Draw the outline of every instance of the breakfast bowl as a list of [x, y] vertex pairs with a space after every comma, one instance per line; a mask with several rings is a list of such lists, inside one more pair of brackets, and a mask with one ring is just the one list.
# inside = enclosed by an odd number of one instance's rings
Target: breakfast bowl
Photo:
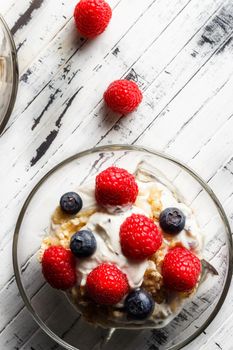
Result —
[[[96, 148], [76, 154], [57, 165], [42, 178], [30, 193], [22, 208], [16, 225], [13, 242], [13, 262], [17, 285], [24, 302], [32, 316], [43, 330], [54, 340], [68, 350], [101, 349], [125, 349], [129, 350], [142, 349], [154, 349], [173, 350], [182, 348], [203, 332], [217, 314], [224, 301], [230, 285], [232, 273], [232, 243], [230, 227], [222, 206], [208, 185], [193, 171], [185, 165], [169, 156], [155, 151], [136, 146], [120, 145], [110, 145]], [[198, 285], [193, 294], [187, 298], [181, 308], [170, 318], [168, 322], [156, 324], [149, 322], [134, 324], [110, 322], [93, 324], [85, 320], [65, 292], [53, 288], [45, 281], [40, 264], [41, 254], [41, 244], [50, 233], [50, 223], [51, 217], [63, 194], [85, 186], [104, 170], [112, 166], [125, 169], [136, 176], [156, 181], [176, 195], [182, 203], [194, 213], [202, 238], [201, 258], [202, 270]], [[92, 318], [98, 317], [94, 310]]]
[[17, 55], [15, 46], [13, 38], [11, 33], [6, 23], [0, 14], [0, 134], [1, 134], [9, 119], [13, 109], [16, 97], [18, 85], [18, 76]]

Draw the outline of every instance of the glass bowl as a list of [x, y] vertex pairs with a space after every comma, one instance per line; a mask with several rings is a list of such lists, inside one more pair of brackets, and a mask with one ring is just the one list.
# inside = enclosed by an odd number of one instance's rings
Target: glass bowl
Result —
[[13, 38], [9, 29], [6, 23], [0, 14], [0, 134], [1, 134], [8, 121], [14, 106], [15, 101], [17, 93], [18, 83], [18, 74], [17, 55], [15, 46]]
[[[65, 348], [71, 350], [109, 349], [120, 350], [155, 349], [172, 350], [179, 349], [190, 342], [202, 332], [211, 322], [221, 307], [228, 291], [232, 274], [232, 244], [230, 227], [222, 207], [215, 195], [204, 181], [188, 167], [176, 160], [166, 155], [140, 147], [123, 145], [113, 145], [100, 147], [77, 154], [67, 159], [56, 166], [44, 176], [34, 188], [28, 197], [20, 213], [16, 226], [13, 242], [13, 261], [16, 280], [22, 297], [29, 311], [40, 326], [48, 335]], [[140, 161], [153, 166], [156, 176], [178, 190], [186, 204], [192, 208], [205, 237], [203, 256], [217, 271], [218, 275], [208, 273], [205, 279], [200, 285], [194, 297], [188, 301], [180, 314], [170, 323], [162, 329], [141, 329], [133, 330], [119, 329], [115, 331], [92, 326], [84, 321], [73, 306], [69, 303], [65, 294], [52, 288], [44, 281], [41, 271], [41, 266], [38, 260], [38, 252], [42, 240], [48, 232], [50, 217], [56, 206], [61, 195], [86, 181], [104, 169], [113, 164], [127, 169], [133, 172]]]

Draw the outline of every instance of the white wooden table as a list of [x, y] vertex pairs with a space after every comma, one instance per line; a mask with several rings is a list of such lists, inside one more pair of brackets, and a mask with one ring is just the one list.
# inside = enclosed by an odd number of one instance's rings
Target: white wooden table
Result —
[[[76, 0], [0, 0], [0, 8], [14, 35], [18, 53], [20, 80], [18, 95], [14, 111], [4, 133], [0, 139], [0, 304], [0, 350], [44, 350], [61, 349], [39, 329], [25, 308], [18, 292], [13, 273], [11, 258], [12, 237], [17, 215], [28, 193], [42, 176], [55, 164], [74, 153], [93, 146], [114, 143], [136, 143], [164, 151], [182, 160], [192, 167], [208, 182], [219, 198], [233, 225], [233, 0], [108, 0], [113, 9], [113, 17], [107, 31], [94, 41], [86, 41], [78, 35], [75, 29], [72, 16]], [[120, 118], [117, 114], [106, 115], [102, 100], [103, 92], [111, 81], [126, 76], [138, 81], [144, 93], [144, 100], [137, 112], [125, 118]], [[186, 349], [193, 350], [233, 350], [233, 290], [232, 286], [223, 307], [208, 329]]]

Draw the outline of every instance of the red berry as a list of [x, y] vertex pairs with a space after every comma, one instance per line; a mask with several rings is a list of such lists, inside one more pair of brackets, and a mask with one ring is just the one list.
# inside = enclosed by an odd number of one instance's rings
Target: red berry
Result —
[[163, 262], [162, 269], [162, 273], [164, 281], [165, 286], [173, 290], [182, 292], [189, 291], [193, 289], [197, 283], [201, 272], [201, 263], [199, 259], [191, 252], [185, 248], [181, 247], [177, 247], [170, 250], [166, 255]]
[[110, 108], [114, 111], [122, 114], [126, 114], [134, 111], [142, 101], [142, 93], [136, 83], [132, 81], [126, 80], [117, 80], [110, 84], [110, 85], [104, 94], [104, 99], [109, 108]]
[[121, 301], [123, 297], [127, 294], [129, 290], [129, 286], [128, 281], [126, 275], [119, 270], [119, 268], [112, 264], [108, 263], [103, 263], [92, 270], [89, 274], [87, 278], [86, 285], [87, 292], [90, 298], [98, 304], [105, 305], [112, 305], [116, 304]]
[[75, 259], [70, 250], [64, 248], [60, 246], [52, 246], [45, 250], [43, 255], [42, 262], [42, 271], [45, 278], [48, 283], [54, 288], [64, 290], [68, 289], [74, 286], [76, 282]]
[[97, 174], [96, 181], [95, 195], [98, 203], [103, 206], [123, 206], [132, 205], [135, 201], [137, 197], [138, 193], [138, 187], [134, 176], [127, 171], [127, 170], [115, 167], [109, 167], [98, 175]]
[[140, 214], [133, 214], [126, 219], [123, 223], [120, 228], [120, 241], [122, 250], [124, 255], [128, 258], [140, 260], [146, 259], [155, 253], [160, 247], [162, 243], [162, 235], [160, 231], [152, 219]]
[[110, 21], [112, 15], [112, 11], [108, 3], [103, 0], [82, 0], [75, 6], [74, 17], [76, 26], [81, 35], [87, 38], [93, 38], [104, 32]]

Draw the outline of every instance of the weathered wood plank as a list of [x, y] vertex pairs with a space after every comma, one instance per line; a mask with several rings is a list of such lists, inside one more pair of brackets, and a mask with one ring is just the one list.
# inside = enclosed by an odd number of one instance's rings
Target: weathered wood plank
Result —
[[[231, 2], [220, 0], [202, 2], [196, 1], [137, 1], [134, 7], [129, 0], [111, 1], [114, 7], [114, 15], [108, 31], [93, 43], [82, 42], [75, 32], [71, 19], [74, 2], [64, 6], [61, 1], [56, 2], [56, 9], [52, 0], [37, 1], [4, 2], [3, 8], [0, 1], [0, 7], [14, 31], [19, 53], [21, 78], [20, 93], [10, 127], [0, 141], [1, 177], [0, 200], [2, 229], [0, 235], [0, 253], [3, 261], [7, 261], [11, 253], [11, 237], [14, 223], [25, 196], [37, 181], [53, 164], [76, 151], [99, 144], [121, 142], [138, 143], [167, 151], [194, 167], [210, 184], [220, 198], [233, 224], [232, 166], [232, 107], [231, 95], [233, 80], [232, 50], [233, 10]], [[0, 336], [0, 344], [9, 349], [19, 347], [25, 350], [31, 347], [44, 350], [58, 348], [37, 330], [37, 326], [31, 322], [19, 296], [12, 275], [12, 266], [0, 270], [0, 303], [4, 305], [0, 320], [0, 324], [4, 329]], [[136, 113], [118, 121], [120, 116], [112, 114], [104, 109], [101, 100], [102, 93], [110, 81], [121, 76], [129, 75], [138, 81], [144, 91], [144, 101]], [[217, 320], [207, 329], [208, 341], [205, 333], [187, 349], [191, 350], [202, 346], [203, 350], [220, 346], [225, 350], [230, 349], [223, 341], [224, 333], [230, 345], [232, 340], [229, 331], [233, 322], [230, 311], [232, 290]], [[191, 194], [198, 206], [198, 189], [193, 189]], [[229, 320], [229, 327], [227, 322], [222, 326], [222, 318]], [[32, 100], [31, 105], [23, 111]], [[40, 302], [40, 292], [37, 297]]]
[[[155, 112], [155, 108], [151, 109], [150, 114], [148, 110], [150, 108], [148, 107], [145, 102], [141, 109], [144, 113], [140, 114], [140, 109], [139, 109], [137, 117], [137, 123], [133, 123], [132, 121], [133, 115], [131, 119], [122, 119], [121, 122], [117, 126], [115, 131], [115, 133], [113, 129], [104, 142], [108, 141], [108, 137], [111, 139], [116, 136], [116, 140], [118, 141], [122, 141], [122, 139], [126, 138], [126, 136], [129, 141], [134, 137], [134, 134], [131, 129], [131, 126], [133, 129], [133, 127], [137, 130], [141, 130], [142, 126], [144, 125], [140, 123], [148, 123], [148, 120], [151, 115], [153, 116]], [[101, 132], [105, 130], [107, 134], [109, 129], [106, 130], [106, 128], [109, 128], [109, 124], [114, 126], [114, 122], [115, 118], [109, 119], [107, 123], [106, 122], [106, 117], [103, 122], [101, 124], [101, 129], [99, 128]], [[85, 127], [86, 133], [87, 131], [88, 134], [89, 130], [93, 130], [91, 127], [87, 126], [87, 123], [84, 123], [84, 125], [80, 127], [79, 131], [80, 130]], [[98, 106], [94, 112], [93, 110], [93, 114], [103, 114], [104, 110], [102, 110]], [[91, 125], [95, 125], [95, 130], [98, 125], [98, 121], [93, 118], [91, 121]], [[170, 90], [166, 87], [160, 92], [163, 98], [164, 91], [169, 91], [170, 93]], [[159, 108], [159, 103], [163, 103], [163, 99], [162, 98], [158, 100], [158, 105], [156, 105], [156, 108]], [[96, 138], [99, 136], [96, 131], [92, 136]], [[179, 72], [179, 77], [181, 72], [179, 70], [177, 73], [177, 76]], [[121, 125], [122, 122], [122, 128], [119, 128], [119, 125]], [[178, 58], [176, 62], [174, 62], [174, 67], [178, 60]], [[156, 96], [152, 96], [152, 98], [156, 98]], [[82, 140], [85, 144], [85, 140], [82, 139], [81, 142]], [[146, 117], [145, 119], [144, 115], [145, 113]], [[183, 67], [183, 65], [180, 66]], [[179, 83], [179, 78], [178, 81]], [[166, 94], [165, 95], [167, 98]], [[71, 139], [72, 141], [72, 136]]]
[[[227, 53], [222, 55], [223, 59], [217, 56], [212, 58], [221, 43], [224, 47], [225, 43], [229, 43], [227, 38], [225, 42], [226, 32], [219, 29], [221, 27], [216, 23], [216, 18], [219, 18], [223, 12], [223, 17], [233, 11], [229, 2], [227, 7], [214, 15], [206, 27], [213, 25], [213, 34], [217, 39], [213, 44], [199, 45], [202, 37], [206, 31], [205, 27], [195, 36], [175, 58], [156, 78], [155, 84], [151, 88], [147, 90], [146, 94], [147, 100], [138, 112], [137, 119], [140, 124], [139, 128], [137, 124], [122, 118], [116, 127], [117, 131], [112, 130], [108, 135], [109, 139], [116, 136], [119, 142], [121, 135], [130, 141], [139, 143], [148, 140], [149, 144], [153, 139], [154, 147], [162, 149], [161, 143], [164, 137], [170, 136], [173, 131], [178, 125], [182, 128], [184, 121], [185, 113], [176, 116], [169, 120], [169, 127], [172, 122], [172, 127], [167, 128], [167, 116], [169, 116], [169, 107], [172, 106], [174, 98], [174, 103], [181, 103], [181, 96], [185, 95], [186, 91], [190, 91], [193, 85], [192, 80], [198, 85], [198, 80], [205, 70], [203, 67], [210, 59], [210, 64], [222, 60], [229, 59]], [[142, 133], [138, 135], [138, 130], [143, 129], [146, 124], [149, 128], [145, 127], [146, 133], [145, 138]], [[228, 35], [231, 35], [233, 22], [228, 26]], [[183, 107], [187, 110], [189, 106], [187, 103], [183, 103]], [[154, 137], [156, 129], [159, 134], [158, 137]], [[227, 75], [228, 69], [225, 69], [225, 76]], [[201, 93], [200, 89], [193, 93]], [[163, 112], [156, 113], [160, 108]], [[228, 60], [229, 69], [231, 69], [231, 65]], [[191, 95], [188, 100], [191, 101], [193, 95]], [[195, 58], [191, 55], [195, 52]], [[107, 137], [104, 142], [108, 141]], [[177, 99], [176, 95], [180, 95]], [[167, 98], [170, 101], [167, 103]]]
[[[25, 69], [32, 59], [36, 57], [39, 53], [53, 38], [72, 16], [74, 7], [76, 3], [75, 0], [63, 2], [62, 0], [56, 1], [56, 7], [52, 1], [44, 0], [33, 0], [30, 2], [26, 0], [14, 3], [15, 5], [6, 15], [6, 19], [10, 26], [14, 36], [18, 53], [20, 71], [21, 70]], [[42, 26], [39, 24], [43, 23]]]
[[14, 0], [10, 0], [6, 1], [5, 0], [1, 0], [0, 3], [0, 13], [4, 16], [5, 16], [7, 12], [11, 10], [14, 6], [15, 5]]
[[[85, 127], [86, 130], [90, 128], [90, 130], [96, 130], [96, 123], [99, 123], [97, 118], [95, 116], [93, 119], [93, 114], [91, 115], [92, 119], [91, 118], [92, 122], [90, 126], [86, 127], [85, 122], [84, 125], [81, 127]], [[104, 132], [104, 130], [101, 130], [109, 123], [101, 123], [101, 129], [99, 126], [99, 133], [96, 132], [95, 135], [96, 135], [95, 138], [96, 140], [96, 137], [102, 137], [102, 135], [100, 133]], [[86, 114], [84, 108], [82, 108], [82, 113], [84, 114], [79, 113], [80, 117], [81, 117], [82, 114], [83, 116]], [[54, 121], [56, 124], [56, 117], [57, 116], [53, 117], [53, 111], [50, 111], [50, 115], [52, 113], [51, 117], [55, 119]], [[72, 131], [71, 127], [70, 129], [69, 127], [70, 131], [66, 127], [67, 133], [73, 132]], [[85, 96], [85, 91], [82, 90], [80, 93], [84, 95], [82, 96]], [[74, 104], [70, 107], [73, 107], [69, 110], [73, 110], [71, 109], [74, 108], [75, 105]], [[24, 126], [21, 126], [19, 125], [20, 130], [22, 127], [25, 128]], [[68, 128], [70, 123], [71, 122], [68, 122]], [[81, 129], [83, 128], [79, 128], [79, 129], [82, 133]], [[80, 95], [79, 93], [79, 97], [80, 99]], [[87, 108], [90, 108], [88, 107], [84, 106]], [[31, 113], [29, 116], [31, 117]], [[91, 84], [92, 86], [92, 81]], [[57, 90], [56, 88], [55, 91]], [[78, 113], [77, 111], [76, 113]], [[94, 129], [93, 127], [94, 125]], [[98, 113], [98, 110], [97, 111]], [[97, 125], [98, 127], [98, 124]], [[48, 125], [47, 126], [48, 128]], [[73, 129], [73, 126], [72, 127]], [[39, 148], [39, 145], [38, 146]]]
[[[110, 51], [114, 42], [118, 42], [135, 24], [147, 9], [154, 1], [146, 1], [138, 6], [134, 11], [130, 11], [130, 3], [126, 4], [117, 0], [112, 0], [111, 4], [113, 8], [113, 17], [111, 25], [106, 33], [101, 36], [101, 44], [96, 46], [93, 55], [92, 44], [87, 42], [77, 34], [72, 18], [67, 24], [45, 48], [26, 70], [22, 72], [20, 84], [21, 94], [21, 99], [17, 101], [14, 116], [10, 122], [9, 127], [35, 99], [43, 91], [45, 87], [52, 83], [52, 79], [55, 75], [62, 76], [63, 81], [68, 73], [70, 73], [67, 84], [70, 85], [75, 76], [86, 69], [91, 72], [95, 69], [97, 61], [101, 61]], [[126, 8], [125, 16], [126, 20], [122, 21], [122, 10]], [[51, 104], [53, 101], [55, 92], [51, 90]], [[119, 28], [118, 24], [121, 20], [122, 24]], [[48, 66], [53, 68], [50, 70], [47, 69]], [[75, 63], [78, 62], [77, 69]]]

